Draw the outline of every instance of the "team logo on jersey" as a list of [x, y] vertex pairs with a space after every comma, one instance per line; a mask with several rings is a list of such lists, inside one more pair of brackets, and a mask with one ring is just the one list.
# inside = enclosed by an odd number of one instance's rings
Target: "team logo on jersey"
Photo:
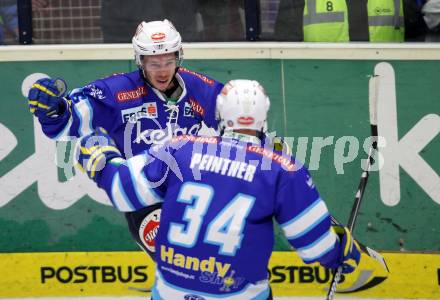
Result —
[[184, 116], [187, 117], [194, 117], [194, 112], [190, 103], [186, 102], [185, 101], [184, 108]]
[[85, 86], [84, 90], [85, 94], [87, 94], [98, 100], [102, 100], [106, 99], [103, 90], [96, 86], [96, 85], [91, 84], [86, 86]]
[[121, 115], [123, 124], [124, 123], [130, 122], [132, 123], [136, 123], [139, 119], [144, 118], [146, 118], [153, 119], [158, 117], [157, 106], [158, 105], [154, 102], [147, 102], [149, 103], [144, 103], [143, 105], [123, 110], [121, 110]]
[[118, 102], [123, 103], [128, 101], [140, 99], [142, 97], [147, 95], [147, 91], [145, 87], [146, 86], [140, 86], [136, 88], [137, 89], [127, 91], [123, 91], [119, 92], [116, 94], [116, 98]]
[[174, 136], [183, 135], [196, 135], [202, 126], [202, 124], [200, 123], [195, 124], [188, 128], [186, 127], [181, 127], [176, 124], [167, 123], [166, 128], [155, 129], [151, 129], [141, 130], [141, 122], [136, 122], [136, 131], [137, 135], [133, 142], [138, 144], [142, 142], [146, 144], [163, 144], [166, 142], [171, 140]]
[[155, 252], [155, 237], [156, 237], [160, 222], [160, 213], [162, 209], [158, 208], [147, 215], [142, 222], [139, 229], [139, 235], [140, 239], [145, 247], [151, 252]]

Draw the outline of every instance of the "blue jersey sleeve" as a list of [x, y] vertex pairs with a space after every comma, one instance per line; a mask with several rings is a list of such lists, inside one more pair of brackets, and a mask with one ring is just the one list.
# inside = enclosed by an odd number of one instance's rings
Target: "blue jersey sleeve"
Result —
[[337, 236], [331, 228], [331, 221], [329, 212], [325, 203], [321, 198], [314, 184], [310, 175], [304, 166], [299, 169], [291, 172], [284, 172], [280, 179], [276, 202], [276, 209], [275, 213], [276, 219], [288, 240], [297, 251], [300, 256], [305, 263], [319, 262], [325, 266], [328, 262], [338, 259], [340, 250]]
[[217, 129], [217, 123], [215, 116], [217, 95], [220, 93], [224, 85], [220, 82], [213, 79], [203, 74], [189, 70], [183, 67], [179, 67], [179, 74], [185, 82], [189, 95], [192, 108], [195, 113], [200, 116], [204, 123], [209, 127]]
[[216, 129], [217, 129], [218, 125], [218, 123], [216, 119], [216, 102], [217, 96], [221, 91], [223, 87], [223, 84], [217, 81], [214, 81], [214, 83], [213, 87], [207, 90], [206, 94], [207, 92], [206, 99], [210, 100], [205, 102], [207, 102], [206, 108], [206, 112], [203, 119], [204, 123], [209, 127]]
[[176, 172], [177, 165], [168, 146], [163, 145], [150, 148], [150, 150], [126, 160], [121, 164], [112, 163], [112, 161], [108, 162], [98, 179], [98, 186], [106, 191], [114, 207], [120, 211], [129, 212], [141, 209], [163, 201], [168, 182], [168, 175], [172, 172]]
[[53, 119], [45, 119], [41, 121], [43, 132], [50, 138], [57, 140], [66, 139], [83, 136], [92, 133], [95, 126], [94, 125], [94, 116], [95, 114], [99, 115], [100, 109], [104, 106], [103, 101], [107, 98], [106, 94], [109, 93], [105, 85], [102, 81], [96, 81], [84, 87], [75, 89], [70, 92], [68, 96], [68, 106], [64, 113], [58, 117]]
[[71, 102], [69, 99], [66, 103], [66, 108], [64, 112], [60, 115], [54, 118], [47, 117], [45, 118], [38, 118], [42, 128], [43, 133], [48, 137], [52, 139], [59, 140], [63, 139], [63, 137], [69, 136], [69, 130], [72, 123], [71, 112]]

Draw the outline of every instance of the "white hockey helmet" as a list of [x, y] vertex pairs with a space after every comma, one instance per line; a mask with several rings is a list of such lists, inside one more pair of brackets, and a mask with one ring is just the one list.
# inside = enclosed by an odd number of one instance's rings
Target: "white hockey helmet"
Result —
[[178, 67], [179, 66], [183, 57], [182, 48], [181, 37], [179, 33], [175, 28], [171, 22], [166, 19], [162, 21], [141, 22], [138, 26], [135, 34], [132, 39], [132, 43], [135, 54], [135, 60], [137, 65], [142, 68], [141, 56], [148, 55], [158, 55], [177, 52]]
[[216, 117], [219, 122], [219, 131], [241, 129], [250, 129], [262, 132], [267, 132], [267, 115], [270, 105], [270, 101], [263, 88], [256, 80], [230, 80], [224, 87], [221, 92], [217, 97], [216, 106]]

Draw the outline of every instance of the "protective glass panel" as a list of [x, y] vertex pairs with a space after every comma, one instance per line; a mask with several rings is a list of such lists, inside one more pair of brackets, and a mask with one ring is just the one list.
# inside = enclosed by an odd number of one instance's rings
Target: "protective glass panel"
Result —
[[148, 21], [169, 19], [180, 33], [184, 42], [245, 41], [245, 16], [243, 0], [218, 0], [214, 1], [200, 0], [187, 0], [183, 1], [167, 0], [156, 0], [152, 1], [138, 0], [125, 1], [120, 0], [32, 0], [33, 27], [34, 43], [39, 44], [80, 43], [130, 43], [138, 24], [142, 21]]

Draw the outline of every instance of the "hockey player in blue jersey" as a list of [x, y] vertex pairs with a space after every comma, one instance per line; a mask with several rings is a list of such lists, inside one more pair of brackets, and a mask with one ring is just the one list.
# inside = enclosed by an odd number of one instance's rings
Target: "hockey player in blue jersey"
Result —
[[[183, 54], [180, 34], [168, 20], [143, 22], [138, 26], [132, 41], [136, 63], [139, 69], [130, 73], [116, 74], [106, 78], [97, 80], [79, 89], [75, 89], [65, 97], [65, 84], [63, 80], [46, 78], [37, 81], [30, 90], [28, 98], [30, 111], [38, 118], [46, 135], [56, 140], [87, 135], [98, 127], [105, 128], [125, 157], [130, 157], [148, 149], [151, 145], [160, 144], [179, 134], [197, 134], [204, 122], [207, 127], [216, 128], [215, 111], [215, 103], [216, 97], [222, 88], [223, 84], [206, 76], [187, 69], [181, 66]], [[157, 205], [140, 212], [126, 214], [131, 233], [135, 239], [147, 252], [154, 250], [154, 241], [149, 238], [157, 225], [159, 213]], [[141, 233], [139, 226], [151, 219], [149, 229]]]
[[128, 73], [115, 74], [109, 77], [97, 80], [79, 89], [75, 89], [64, 99], [63, 80], [46, 78], [38, 80], [29, 91], [29, 107], [32, 113], [38, 117], [44, 132], [49, 138], [58, 139], [71, 136], [75, 137], [87, 135], [98, 127], [105, 128], [116, 144], [123, 152], [125, 157], [130, 157], [148, 148], [153, 144], [160, 144], [170, 139], [173, 135], [186, 134], [197, 134], [203, 122], [209, 127], [216, 128], [215, 111], [215, 99], [222, 88], [223, 84], [206, 76], [187, 69], [181, 66], [183, 55], [181, 37], [179, 33], [167, 19], [163, 21], [142, 22], [138, 27], [132, 41], [138, 70]]
[[261, 139], [266, 127], [266, 118], [270, 103], [262, 88], [256, 81], [244, 80], [235, 80], [226, 84], [217, 100], [217, 114], [222, 135], [218, 137], [203, 137], [183, 135], [162, 146], [152, 147], [149, 151], [126, 160], [122, 158], [110, 137], [101, 130], [84, 138], [79, 148], [79, 162], [95, 182], [108, 193], [116, 209], [123, 211], [135, 211], [158, 202], [163, 202], [161, 222], [156, 239], [156, 278], [152, 293], [152, 299], [203, 299], [207, 300], [220, 299], [236, 300], [259, 299], [273, 299], [268, 279], [267, 265], [274, 244], [273, 217], [279, 223], [288, 240], [306, 263], [319, 262], [322, 266], [332, 269], [342, 266], [345, 273], [353, 271], [360, 259], [359, 247], [347, 228], [331, 226], [330, 215], [306, 168], [292, 158], [266, 147]]

